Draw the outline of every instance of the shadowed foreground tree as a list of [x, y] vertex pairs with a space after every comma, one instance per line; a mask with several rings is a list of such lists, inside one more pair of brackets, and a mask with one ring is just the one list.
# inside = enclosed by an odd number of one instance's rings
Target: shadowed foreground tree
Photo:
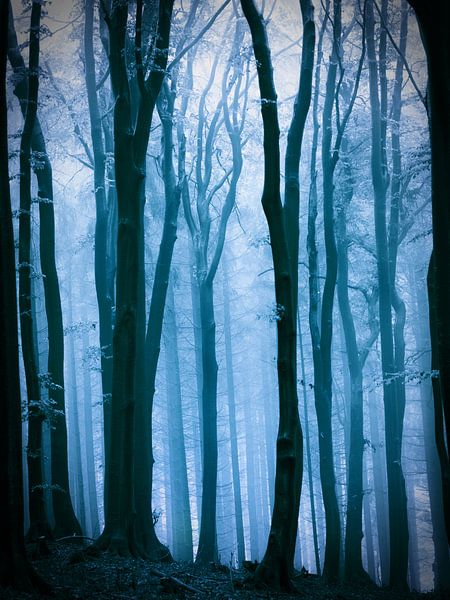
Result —
[[31, 140], [37, 112], [39, 80], [39, 31], [41, 10], [34, 8], [30, 25], [30, 38], [27, 106], [20, 146], [20, 202], [19, 225], [19, 306], [22, 354], [24, 366], [27, 395], [28, 421], [27, 465], [28, 471], [28, 492], [30, 525], [27, 537], [29, 541], [34, 541], [42, 536], [49, 537], [51, 534], [44, 503], [42, 460], [42, 425], [44, 414], [41, 405], [41, 399], [38, 362], [34, 334], [36, 327], [34, 311], [32, 309], [32, 281], [35, 271], [31, 248], [32, 233], [31, 228], [32, 217], [31, 204]]
[[[136, 77], [139, 90], [137, 115], [134, 119], [134, 106], [130, 86], [126, 47], [129, 3], [114, 0], [109, 14], [104, 12], [110, 35], [110, 51], [109, 60], [114, 98], [114, 148], [118, 209], [117, 266], [116, 291], [116, 316], [113, 339], [113, 371], [109, 460], [107, 468], [107, 498], [104, 530], [96, 544], [98, 548], [122, 555], [147, 555], [159, 557], [161, 545], [155, 534], [151, 516], [150, 457], [148, 429], [151, 425], [148, 407], [143, 406], [143, 395], [139, 394], [140, 406], [136, 405], [136, 354], [142, 350], [138, 341], [145, 332], [138, 332], [139, 314], [143, 280], [141, 251], [143, 247], [143, 223], [145, 196], [145, 162], [153, 113], [166, 68], [173, 2], [160, 2], [157, 8], [153, 7], [146, 23], [155, 24], [155, 28], [144, 37], [144, 42], [151, 42], [150, 70], [147, 76], [147, 56], [142, 57], [142, 2], [137, 2], [135, 36]], [[139, 470], [138, 498], [135, 504], [135, 465]], [[135, 434], [135, 416], [137, 412], [142, 426], [138, 438]]]
[[[264, 181], [262, 205], [268, 223], [274, 269], [277, 316], [277, 358], [280, 415], [277, 439], [275, 493], [273, 512], [268, 544], [263, 560], [256, 570], [255, 577], [258, 582], [288, 590], [292, 587], [290, 579], [296, 539], [303, 457], [303, 442], [298, 410], [296, 370], [296, 317], [297, 295], [298, 217], [298, 165], [300, 158], [302, 131], [310, 103], [312, 74], [312, 53], [314, 46], [314, 29], [311, 3], [301, 3], [306, 35], [303, 49], [301, 77], [293, 121], [300, 129], [299, 137], [295, 136], [295, 130], [291, 128], [287, 165], [287, 173], [290, 177], [287, 187], [288, 196], [283, 208], [280, 193], [280, 158], [277, 96], [273, 79], [273, 70], [265, 23], [262, 15], [257, 11], [253, 0], [241, 0], [242, 8], [250, 29], [257, 69], [261, 101], [261, 113], [263, 121]], [[302, 84], [308, 91], [302, 99]]]
[[[3, 0], [0, 4], [0, 340], [0, 378], [2, 382], [2, 392], [0, 404], [0, 454], [4, 463], [0, 472], [0, 508], [1, 512], [0, 525], [0, 586], [11, 586], [22, 591], [31, 592], [37, 588], [45, 592], [48, 588], [36, 573], [26, 557], [23, 533], [23, 502], [21, 408], [19, 373], [15, 255], [9, 179], [7, 131], [6, 72], [8, 29], [8, 15], [9, 1]], [[41, 9], [40, 2], [33, 2], [32, 15], [38, 22]]]
[[436, 0], [432, 7], [424, 0], [408, 0], [416, 14], [427, 58], [428, 72], [428, 83], [427, 106], [430, 132], [431, 152], [433, 246], [433, 255], [430, 263], [429, 282], [430, 326], [432, 333], [433, 360], [439, 371], [439, 383], [433, 386], [435, 411], [435, 429], [436, 441], [441, 468], [444, 513], [447, 538], [450, 545], [450, 465], [449, 452], [450, 430], [450, 310], [450, 270], [448, 264], [450, 253], [450, 206], [449, 202], [450, 186], [450, 171], [449, 167], [450, 145], [450, 113], [448, 109], [450, 94], [450, 38], [448, 34], [448, 24], [450, 20], [450, 4], [445, 0]]
[[[46, 385], [52, 410], [51, 446], [51, 472], [53, 511], [55, 522], [54, 533], [56, 537], [81, 533], [81, 529], [74, 512], [69, 489], [67, 434], [64, 393], [64, 344], [61, 302], [55, 254], [55, 222], [53, 200], [53, 182], [52, 169], [39, 119], [36, 116], [31, 139], [31, 151], [40, 159], [33, 165], [38, 186], [39, 212], [39, 239], [40, 263], [43, 279], [45, 306], [48, 329], [48, 352]], [[19, 101], [22, 114], [26, 117], [28, 92], [27, 70], [17, 41], [12, 12], [10, 11], [8, 23], [8, 57], [15, 76], [13, 91]]]

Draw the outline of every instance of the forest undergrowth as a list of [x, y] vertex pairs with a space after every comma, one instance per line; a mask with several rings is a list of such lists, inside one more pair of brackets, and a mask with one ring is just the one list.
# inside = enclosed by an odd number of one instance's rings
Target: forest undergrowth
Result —
[[52, 596], [44, 596], [38, 593], [22, 593], [9, 588], [0, 588], [0, 599], [30, 600], [41, 598], [72, 600], [109, 599], [113, 600], [186, 598], [191, 599], [261, 599], [351, 600], [447, 600], [446, 592], [436, 591], [427, 593], [403, 592], [364, 585], [344, 584], [328, 585], [315, 575], [305, 571], [299, 572], [293, 581], [297, 592], [288, 594], [254, 586], [252, 579], [252, 563], [247, 563], [248, 568], [232, 569], [225, 564], [212, 563], [201, 567], [194, 564], [177, 562], [155, 563], [143, 559], [118, 557], [107, 553], [93, 554], [80, 544], [80, 540], [66, 540], [52, 543], [41, 549], [35, 544], [28, 544], [27, 551], [35, 569], [51, 586]]

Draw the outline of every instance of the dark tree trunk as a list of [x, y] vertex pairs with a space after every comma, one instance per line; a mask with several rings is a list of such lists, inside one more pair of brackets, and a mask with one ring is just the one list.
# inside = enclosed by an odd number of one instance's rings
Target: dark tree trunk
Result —
[[[45, 142], [39, 121], [36, 117], [31, 140], [31, 151], [40, 154], [40, 168], [35, 170], [38, 186], [40, 229], [40, 260], [44, 286], [44, 292], [48, 329], [48, 394], [55, 410], [51, 432], [52, 458], [53, 509], [55, 522], [54, 536], [58, 537], [75, 533], [81, 534], [81, 529], [73, 510], [69, 489], [67, 450], [67, 432], [65, 416], [64, 389], [64, 347], [61, 303], [55, 257], [55, 229], [53, 197], [52, 169], [46, 150]], [[18, 76], [13, 90], [20, 103], [22, 114], [26, 115], [28, 90], [27, 80], [23, 76], [25, 65], [19, 49], [11, 12], [9, 20], [8, 35], [8, 57], [14, 71]]]
[[383, 101], [384, 94], [379, 95], [379, 80], [382, 84], [385, 77], [385, 66], [380, 59], [380, 73], [377, 67], [378, 63], [375, 50], [373, 5], [369, 2], [366, 7], [366, 29], [372, 125], [372, 155], [371, 159], [374, 196], [374, 210], [379, 292], [379, 308], [384, 400], [385, 415], [386, 461], [388, 489], [390, 552], [389, 584], [394, 587], [406, 587], [408, 560], [408, 527], [405, 483], [401, 463], [402, 432], [404, 405], [398, 395], [396, 381], [391, 377], [395, 372], [395, 363], [391, 308], [392, 298], [386, 220], [386, 205], [387, 179], [385, 153], [385, 135], [386, 108]]
[[[110, 66], [113, 91], [115, 99], [114, 124], [115, 179], [117, 188], [118, 214], [116, 299], [116, 314], [113, 341], [113, 369], [110, 448], [106, 483], [108, 495], [106, 505], [105, 528], [97, 543], [98, 547], [121, 555], [136, 554], [152, 555], [160, 546], [155, 534], [151, 514], [151, 495], [150, 456], [151, 452], [150, 407], [146, 404], [141, 390], [136, 388], [137, 353], [142, 351], [140, 340], [142, 335], [138, 330], [138, 322], [142, 320], [143, 262], [143, 215], [145, 195], [145, 161], [154, 106], [163, 80], [167, 57], [173, 2], [160, 3], [157, 29], [155, 33], [156, 57], [149, 76], [145, 80], [140, 50], [142, 31], [142, 1], [137, 4], [136, 40], [137, 78], [139, 85], [140, 99], [135, 128], [125, 50], [126, 32], [128, 17], [128, 5], [114, 0], [110, 15], [106, 15], [110, 34]], [[135, 429], [136, 415], [139, 415], [140, 430]], [[137, 482], [138, 504], [134, 504]], [[142, 472], [135, 474], [135, 463]]]
[[[362, 352], [358, 348], [355, 328], [348, 291], [349, 282], [348, 271], [348, 248], [349, 242], [346, 228], [347, 212], [353, 193], [351, 167], [346, 161], [344, 167], [344, 174], [346, 185], [346, 190], [337, 219], [338, 249], [338, 267], [339, 271], [337, 287], [338, 299], [342, 320], [350, 379], [350, 426], [348, 464], [347, 513], [345, 533], [345, 554], [344, 575], [346, 580], [367, 580], [367, 574], [363, 568], [361, 543], [363, 538], [362, 516], [364, 492], [363, 485], [363, 455], [364, 447], [363, 424], [363, 367], [370, 348], [378, 336], [378, 328], [369, 306], [369, 327], [370, 333]], [[376, 296], [368, 301], [376, 302]]]
[[[291, 589], [291, 578], [293, 533], [296, 535], [299, 494], [296, 488], [296, 474], [301, 467], [298, 463], [298, 458], [302, 451], [298, 410], [296, 371], [296, 326], [295, 322], [293, 278], [288, 246], [288, 239], [280, 193], [280, 160], [277, 97], [274, 85], [272, 64], [264, 20], [257, 10], [252, 0], [242, 0], [241, 5], [251, 32], [259, 82], [264, 138], [264, 184], [262, 202], [269, 228], [275, 279], [275, 292], [277, 307], [277, 327], [278, 375], [280, 416], [277, 443], [275, 498], [267, 550], [255, 574], [256, 580], [278, 588]], [[293, 223], [292, 227], [298, 227], [298, 223]]]
[[[9, 182], [7, 128], [6, 76], [9, 2], [3, 1], [0, 6], [0, 203], [0, 337], [2, 341], [0, 345], [0, 376], [2, 383], [2, 397], [0, 403], [0, 452], [3, 462], [0, 477], [0, 487], [2, 491], [0, 503], [1, 514], [0, 529], [0, 585], [13, 587], [26, 592], [32, 592], [36, 589], [44, 591], [48, 588], [37, 575], [26, 557], [23, 535], [23, 501], [21, 411], [17, 317], [15, 254]], [[32, 22], [39, 22], [41, 7], [40, 2], [33, 2], [32, 11]], [[31, 31], [32, 48], [39, 41], [35, 31]]]
[[[222, 78], [222, 98], [213, 114], [208, 130], [205, 107], [206, 99], [215, 77], [219, 55], [215, 58], [209, 79], [200, 98], [198, 115], [196, 170], [197, 182], [197, 195], [196, 199], [198, 222], [194, 219], [190, 204], [188, 185], [183, 188], [183, 207], [194, 248], [196, 279], [199, 295], [202, 365], [202, 378], [201, 411], [203, 476], [199, 541], [196, 562], [206, 564], [217, 559], [216, 522], [217, 487], [217, 382], [216, 335], [213, 284], [224, 246], [227, 224], [235, 202], [237, 187], [242, 168], [241, 136], [243, 125], [237, 118], [242, 79], [241, 59], [236, 60], [233, 50]], [[211, 226], [210, 205], [215, 194], [229, 177], [224, 178], [209, 189], [212, 173], [212, 158], [220, 113], [222, 109], [232, 152], [229, 186], [221, 211], [212, 259], [208, 261], [210, 230]], [[233, 47], [239, 47], [243, 32], [238, 22]], [[234, 66], [233, 95], [228, 87], [228, 77], [232, 66]], [[228, 105], [228, 96], [232, 96], [232, 109]], [[243, 93], [247, 98], [248, 78]], [[182, 163], [184, 174], [184, 159]]]
[[434, 346], [435, 362], [439, 372], [440, 393], [435, 393], [436, 427], [436, 440], [441, 467], [443, 500], [447, 538], [450, 545], [450, 466], [449, 453], [450, 427], [450, 312], [448, 308], [450, 304], [450, 271], [448, 267], [448, 258], [450, 254], [450, 239], [448, 235], [450, 228], [450, 208], [448, 200], [450, 189], [450, 170], [448, 166], [448, 157], [450, 153], [450, 114], [448, 110], [448, 100], [450, 96], [450, 41], [447, 24], [450, 20], [450, 4], [445, 0], [436, 0], [431, 11], [429, 4], [423, 0], [408, 0], [416, 13], [427, 58], [428, 72], [428, 89], [427, 102], [430, 132], [431, 152], [432, 198], [434, 293], [430, 298], [430, 309], [433, 313], [431, 327], [435, 327], [436, 340]]
[[[424, 438], [424, 445], [432, 527], [433, 531], [434, 557], [433, 569], [435, 588], [450, 588], [450, 554], [445, 530], [444, 511], [442, 500], [442, 488], [439, 458], [436, 447], [434, 431], [435, 427], [432, 385], [431, 378], [422, 382], [420, 386], [421, 410]], [[419, 367], [422, 372], [427, 373], [431, 368], [431, 363], [428, 355], [431, 345], [428, 321], [428, 313], [426, 285], [423, 279], [419, 279], [414, 271], [415, 265], [411, 264], [410, 275], [412, 290], [412, 295], [416, 300], [417, 313], [414, 322], [414, 332], [416, 343], [416, 351], [420, 357]]]
[[332, 119], [341, 35], [341, 7], [340, 0], [334, 0], [333, 33], [333, 47], [327, 74], [325, 99], [323, 115], [322, 152], [324, 229], [326, 258], [325, 280], [322, 299], [320, 326], [320, 347], [321, 375], [315, 399], [319, 436], [320, 472], [326, 524], [326, 538], [323, 576], [330, 581], [338, 579], [341, 545], [341, 531], [339, 509], [337, 500], [334, 464], [331, 416], [332, 406], [332, 362], [331, 353], [333, 328], [332, 321], [335, 289], [337, 274], [337, 252], [334, 228], [334, 172], [337, 158], [331, 154], [332, 142]]
[[204, 452], [203, 469], [203, 487], [201, 511], [201, 524], [199, 544], [196, 561], [207, 563], [217, 557], [216, 538], [216, 507], [217, 485], [217, 408], [216, 404], [217, 394], [217, 378], [216, 339], [215, 334], [216, 328], [214, 312], [213, 289], [212, 281], [208, 280], [200, 284], [200, 314], [202, 338], [202, 371], [203, 375], [202, 398], [203, 433]]
[[[303, 135], [311, 101], [314, 60], [315, 40], [314, 8], [311, 0], [300, 0], [300, 5], [303, 24], [303, 41], [299, 85], [288, 135], [285, 162], [285, 194], [284, 213], [288, 250], [291, 268], [294, 320], [294, 334], [296, 335], [298, 296], [299, 221], [300, 181], [299, 172]], [[290, 568], [293, 572], [295, 548], [297, 538], [298, 516], [303, 475], [303, 434], [299, 418], [297, 419], [295, 436], [296, 442], [295, 490], [296, 496], [294, 505], [296, 512], [293, 516], [289, 554]], [[297, 355], [294, 361], [295, 369], [294, 377], [297, 381]], [[295, 344], [295, 354], [297, 349]]]
[[43, 536], [50, 537], [50, 527], [47, 520], [44, 501], [42, 463], [42, 424], [44, 416], [42, 411], [37, 352], [34, 337], [36, 326], [32, 306], [32, 280], [36, 273], [31, 250], [31, 141], [37, 113], [39, 78], [38, 72], [39, 64], [39, 41], [40, 11], [34, 9], [33, 14], [34, 21], [30, 24], [31, 38], [28, 78], [28, 94], [26, 105], [25, 118], [20, 147], [20, 205], [19, 228], [19, 305], [22, 348], [27, 394], [28, 416], [28, 441], [27, 450], [28, 490], [30, 525], [27, 537], [32, 542]]

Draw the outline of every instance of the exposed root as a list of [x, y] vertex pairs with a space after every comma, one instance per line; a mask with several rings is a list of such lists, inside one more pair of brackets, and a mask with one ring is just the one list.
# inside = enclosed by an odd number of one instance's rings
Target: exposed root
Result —
[[115, 556], [125, 557], [148, 558], [146, 553], [137, 542], [133, 534], [127, 535], [119, 533], [110, 533], [105, 530], [97, 540], [86, 550], [88, 554], [94, 554], [97, 552], [107, 552]]

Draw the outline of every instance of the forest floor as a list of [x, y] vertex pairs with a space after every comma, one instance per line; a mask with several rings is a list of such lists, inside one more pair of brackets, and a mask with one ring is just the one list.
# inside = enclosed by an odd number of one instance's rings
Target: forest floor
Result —
[[[226, 566], [212, 564], [208, 567], [200, 568], [191, 563], [153, 563], [141, 559], [116, 557], [106, 554], [91, 557], [70, 543], [56, 543], [50, 545], [50, 555], [32, 558], [33, 565], [42, 577], [51, 585], [53, 592], [52, 598], [59, 600], [102, 600], [165, 599], [184, 598], [188, 600], [210, 599], [231, 600], [271, 599], [276, 600], [397, 600], [448, 600], [449, 596], [443, 592], [424, 593], [400, 593], [368, 586], [326, 585], [317, 576], [304, 573], [299, 575], [294, 581], [299, 593], [291, 594], [276, 593], [267, 589], [256, 588], [252, 583], [250, 571], [230, 569]], [[35, 600], [45, 597], [38, 594], [21, 593], [10, 589], [0, 588], [0, 599]], [[29, 548], [31, 554], [34, 548]]]

